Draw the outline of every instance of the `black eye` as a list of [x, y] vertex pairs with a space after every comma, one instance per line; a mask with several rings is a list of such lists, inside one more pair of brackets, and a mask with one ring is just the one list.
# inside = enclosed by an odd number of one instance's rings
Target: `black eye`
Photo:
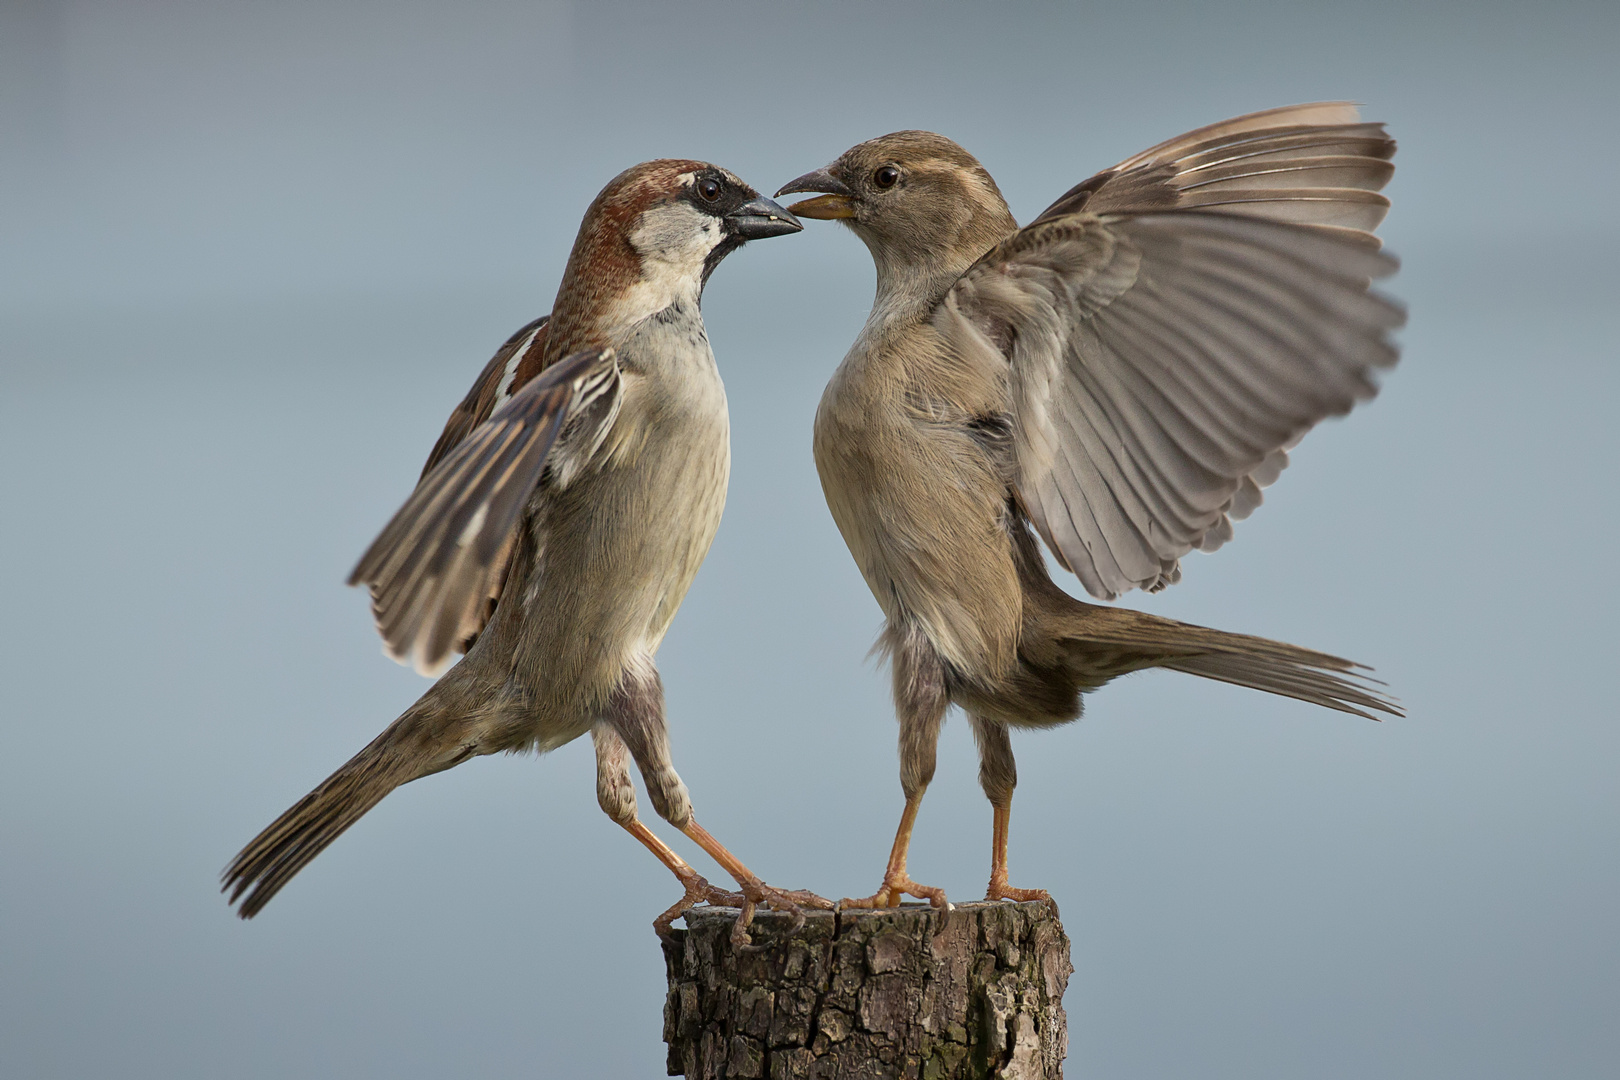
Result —
[[721, 184], [712, 177], [704, 177], [698, 181], [696, 186], [699, 194], [705, 201], [714, 202], [721, 196]]
[[876, 169], [872, 176], [872, 181], [874, 185], [881, 189], [891, 188], [897, 183], [900, 176], [899, 170], [891, 165], [886, 165]]

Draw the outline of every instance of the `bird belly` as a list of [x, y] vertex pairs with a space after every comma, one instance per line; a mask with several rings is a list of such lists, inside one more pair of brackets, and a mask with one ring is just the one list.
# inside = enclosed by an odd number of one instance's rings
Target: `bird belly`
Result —
[[626, 386], [620, 412], [596, 459], [565, 491], [553, 493], [544, 515], [533, 520], [540, 557], [524, 601], [525, 619], [516, 664], [529, 691], [559, 704], [561, 713], [586, 726], [599, 714], [628, 668], [654, 654], [709, 549], [723, 510], [729, 471], [729, 428], [724, 390], [699, 322], [695, 337], [687, 326], [664, 327], [632, 338], [619, 348]]
[[826, 390], [815, 423], [815, 457], [830, 511], [875, 598], [893, 627], [917, 626], [952, 669], [973, 678], [992, 678], [1015, 662], [1022, 600], [1005, 525], [1005, 488], [990, 458], [961, 425], [920, 410], [902, 381], [887, 378], [879, 365], [846, 362]]

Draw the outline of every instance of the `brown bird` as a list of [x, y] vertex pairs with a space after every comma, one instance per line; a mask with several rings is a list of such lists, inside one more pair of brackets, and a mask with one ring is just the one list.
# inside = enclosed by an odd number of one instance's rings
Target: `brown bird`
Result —
[[1050, 580], [1034, 533], [1097, 599], [1174, 584], [1187, 551], [1218, 549], [1287, 463], [1286, 452], [1317, 422], [1377, 393], [1372, 373], [1398, 359], [1388, 333], [1403, 322], [1402, 308], [1368, 288], [1396, 268], [1370, 232], [1385, 216], [1394, 142], [1345, 103], [1273, 109], [1197, 130], [1163, 143], [1077, 185], [1020, 230], [989, 173], [959, 145], [937, 134], [908, 130], [864, 142], [777, 192], [824, 193], [789, 208], [800, 216], [843, 221], [868, 245], [877, 269], [876, 301], [862, 331], [825, 390], [814, 425], [815, 459], [832, 516], [887, 619], [880, 644], [892, 663], [905, 809], [880, 891], [849, 906], [898, 905], [902, 892], [945, 906], [944, 893], [909, 878], [905, 856], [920, 802], [934, 773], [937, 738], [950, 703], [966, 711], [981, 754], [980, 784], [994, 807], [990, 899], [1048, 899], [1047, 893], [1008, 885], [1006, 836], [1016, 775], [1008, 728], [1058, 726], [1080, 716], [1082, 695], [1125, 673], [1157, 666], [1263, 690], [1359, 715], [1400, 712], [1345, 660], [1311, 650], [1073, 600]]
[[[550, 315], [526, 325], [499, 349], [444, 427], [413, 493], [364, 555], [349, 580], [370, 587], [374, 617], [390, 656], [436, 675], [461, 651], [463, 658], [379, 737], [250, 842], [224, 873], [224, 886], [244, 919], [255, 915], [298, 871], [395, 787], [486, 753], [551, 750], [590, 732], [596, 749], [598, 800], [605, 811], [663, 861], [684, 885], [684, 897], [654, 923], [662, 934], [673, 919], [700, 900], [743, 906], [740, 939], [757, 902], [796, 912], [800, 903], [832, 906], [811, 894], [770, 889], [695, 821], [686, 788], [672, 767], [655, 652], [709, 547], [724, 505], [730, 458], [726, 397], [700, 314], [701, 291], [718, 262], [747, 241], [799, 232], [797, 219], [726, 171], [701, 161], [658, 160], [627, 169], [602, 190], [584, 217]], [[712, 887], [639, 820], [628, 763], [634, 759], [657, 813], [692, 838], [736, 879], [742, 895]]]

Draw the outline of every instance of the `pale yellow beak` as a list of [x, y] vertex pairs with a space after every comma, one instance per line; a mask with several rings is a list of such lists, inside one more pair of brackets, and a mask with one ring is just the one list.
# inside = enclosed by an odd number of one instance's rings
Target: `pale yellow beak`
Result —
[[825, 194], [795, 203], [788, 208], [790, 212], [800, 217], [827, 220], [847, 219], [855, 217], [854, 194], [837, 175], [835, 166], [829, 166], [800, 177], [783, 186], [776, 194], [779, 199], [784, 193], [821, 192]]

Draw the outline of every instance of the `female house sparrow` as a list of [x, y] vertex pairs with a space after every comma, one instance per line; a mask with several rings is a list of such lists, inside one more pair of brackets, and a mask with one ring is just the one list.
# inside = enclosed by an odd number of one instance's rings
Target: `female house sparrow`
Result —
[[[467, 655], [373, 742], [250, 842], [224, 873], [224, 886], [244, 919], [254, 916], [292, 876], [396, 786], [497, 751], [551, 750], [589, 732], [596, 748], [599, 803], [608, 814], [657, 855], [682, 883], [686, 894], [655, 922], [661, 934], [675, 917], [700, 900], [744, 906], [739, 937], [758, 902], [794, 911], [821, 898], [768, 888], [695, 821], [687, 791], [670, 762], [660, 679], [652, 658], [713, 539], [724, 505], [729, 466], [727, 401], [699, 310], [704, 283], [720, 261], [747, 241], [802, 231], [797, 219], [723, 169], [697, 160], [657, 160], [625, 170], [602, 190], [585, 215], [551, 313], [523, 328], [500, 348], [446, 425], [413, 493], [360, 560], [349, 583], [369, 585], [376, 622], [388, 654], [430, 675], [445, 670], [455, 650]], [[657, 812], [700, 844], [736, 879], [742, 895], [713, 888], [639, 821], [628, 764], [633, 758]]]
[[1287, 463], [1286, 452], [1317, 422], [1377, 393], [1370, 373], [1398, 359], [1387, 333], [1404, 322], [1401, 308], [1368, 288], [1396, 268], [1370, 232], [1384, 216], [1394, 142], [1345, 103], [1276, 108], [1200, 129], [1159, 145], [1075, 187], [1021, 230], [987, 171], [960, 146], [934, 133], [906, 131], [865, 142], [778, 191], [825, 193], [789, 207], [800, 216], [844, 221], [869, 246], [877, 268], [877, 298], [864, 328], [826, 389], [815, 421], [815, 457], [830, 510], [887, 620], [881, 644], [892, 660], [905, 810], [880, 891], [853, 906], [897, 905], [903, 892], [945, 905], [943, 892], [911, 881], [905, 851], [920, 801], [933, 774], [938, 733], [949, 703], [966, 710], [981, 754], [980, 781], [995, 811], [989, 898], [1046, 899], [1046, 893], [1007, 885], [1007, 826], [1016, 775], [1007, 729], [1059, 725], [1080, 716], [1082, 695], [1129, 671], [1162, 666], [1364, 715], [1399, 710], [1352, 674], [1357, 665], [1316, 651], [1076, 601], [1050, 581], [1031, 528], [1095, 598], [1110, 600], [1135, 587], [1155, 591], [1179, 580], [1181, 555], [1220, 547]]

